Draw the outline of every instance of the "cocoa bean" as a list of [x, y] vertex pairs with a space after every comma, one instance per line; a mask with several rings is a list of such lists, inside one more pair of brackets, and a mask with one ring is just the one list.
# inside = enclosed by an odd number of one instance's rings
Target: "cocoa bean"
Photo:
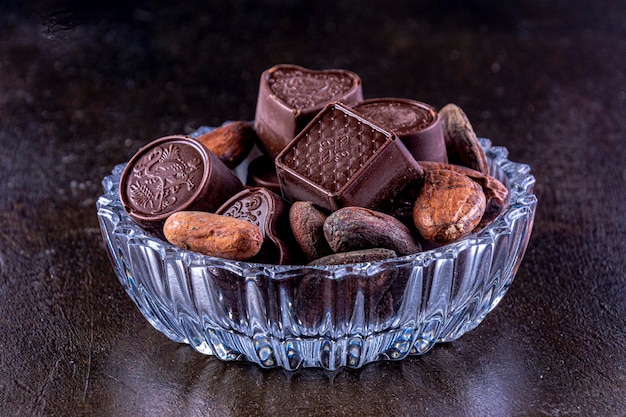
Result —
[[241, 163], [248, 155], [256, 141], [256, 134], [251, 123], [243, 121], [234, 121], [225, 124], [209, 132], [202, 134], [195, 139], [199, 141], [221, 160], [226, 166], [232, 169]]
[[377, 248], [385, 248], [393, 250], [401, 255], [412, 254], [421, 251], [421, 246], [416, 242], [407, 226], [397, 219], [387, 214], [365, 208], [352, 206], [342, 208], [334, 212], [329, 216], [324, 224], [324, 234], [332, 250], [336, 252], [344, 252], [362, 249]]
[[446, 244], [462, 238], [471, 233], [480, 221], [484, 213], [486, 204], [485, 195], [480, 185], [465, 175], [446, 169], [439, 169], [426, 172], [424, 182], [415, 202], [413, 213], [413, 218], [415, 225], [420, 233], [426, 240], [440, 244]]
[[449, 161], [451, 163], [466, 166], [485, 174], [489, 174], [489, 169], [487, 157], [477, 138], [469, 119], [460, 107], [451, 103], [443, 107], [439, 112], [444, 133], [444, 138]]
[[[394, 268], [387, 268], [369, 276], [354, 274], [350, 274], [338, 280], [321, 277], [314, 272], [307, 273], [299, 282], [294, 293], [294, 311], [300, 323], [308, 327], [316, 327], [327, 321], [330, 313], [331, 320], [341, 321], [353, 316], [356, 299], [361, 299], [365, 309], [365, 314], [379, 321], [386, 320], [393, 312], [394, 300], [391, 291], [392, 285], [398, 274], [398, 270]], [[369, 250], [357, 251], [345, 254], [353, 260], [367, 258], [373, 261], [395, 257], [395, 253], [389, 250], [377, 248]], [[314, 263], [318, 265], [326, 265], [343, 263], [334, 254], [328, 257], [338, 263]]]
[[294, 238], [308, 262], [323, 257], [332, 253], [332, 252], [324, 236], [323, 227], [327, 215], [315, 206], [312, 202], [297, 201], [292, 204], [289, 211], [289, 222]]
[[393, 250], [382, 248], [374, 248], [370, 249], [366, 249], [346, 252], [335, 253], [321, 257], [309, 263], [309, 265], [340, 265], [353, 263], [372, 262], [398, 257], [397, 255]]
[[180, 211], [169, 216], [164, 225], [163, 230], [166, 239], [171, 243], [182, 248], [207, 255], [234, 260], [245, 260], [251, 258], [259, 252], [263, 242], [263, 235], [258, 226], [247, 221], [206, 212], [192, 211]]
[[420, 161], [420, 165], [424, 168], [425, 171], [439, 169], [449, 169], [467, 176], [481, 185], [486, 199], [486, 206], [485, 211], [477, 227], [482, 228], [491, 223], [502, 211], [508, 205], [508, 190], [504, 184], [494, 177], [490, 175], [486, 175], [478, 171], [463, 166], [436, 162], [424, 161]]
[[303, 325], [309, 328], [314, 328], [320, 326], [326, 319], [328, 311], [332, 310], [335, 303], [337, 281], [326, 279], [313, 273], [304, 275], [295, 288], [293, 304], [294, 313], [298, 321]]

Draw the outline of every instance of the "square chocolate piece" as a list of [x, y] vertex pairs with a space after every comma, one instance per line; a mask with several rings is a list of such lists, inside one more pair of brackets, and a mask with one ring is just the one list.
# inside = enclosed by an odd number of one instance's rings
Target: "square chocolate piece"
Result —
[[359, 206], [374, 209], [380, 209], [408, 185], [419, 178], [423, 173], [422, 169], [395, 134], [360, 115], [341, 103], [335, 102], [327, 105], [287, 146], [276, 158], [276, 169], [282, 193], [285, 198], [292, 201], [309, 201], [323, 208], [333, 211], [346, 206]]

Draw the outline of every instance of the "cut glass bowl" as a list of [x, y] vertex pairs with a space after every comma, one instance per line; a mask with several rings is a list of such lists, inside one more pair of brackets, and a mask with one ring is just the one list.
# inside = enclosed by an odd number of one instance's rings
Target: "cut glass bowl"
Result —
[[220, 259], [180, 249], [148, 233], [131, 220], [123, 208], [118, 194], [119, 180], [125, 164], [119, 165], [103, 180], [104, 194], [97, 200], [97, 212], [103, 236], [114, 270], [129, 296], [152, 325], [174, 341], [188, 344], [201, 353], [214, 355], [223, 360], [247, 360], [268, 368], [277, 366], [291, 370], [304, 367], [315, 367], [333, 370], [344, 366], [357, 368], [374, 361], [403, 359], [409, 355], [422, 355], [439, 342], [450, 342], [476, 327], [504, 296], [512, 282], [525, 252], [532, 228], [537, 200], [533, 192], [535, 180], [528, 165], [508, 161], [506, 148], [493, 146], [488, 139], [479, 139], [488, 156], [491, 173], [509, 189], [509, 203], [505, 210], [487, 227], [451, 244], [416, 254], [375, 262], [334, 266], [270, 265]]

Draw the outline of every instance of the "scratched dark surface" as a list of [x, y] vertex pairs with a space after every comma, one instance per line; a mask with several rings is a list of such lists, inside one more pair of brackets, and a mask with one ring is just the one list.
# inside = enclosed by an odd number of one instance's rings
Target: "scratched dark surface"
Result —
[[[497, 0], [350, 3], [345, 1], [290, 2], [282, 1], [188, 1], [164, 5], [147, 0], [143, 2], [0, 2], [0, 416], [274, 416], [297, 415], [626, 416], [626, 190], [626, 5], [619, 1], [522, 1], [513, 6]], [[260, 72], [276, 63], [295, 63], [311, 68], [347, 68], [362, 75], [365, 96], [398, 96], [418, 99], [439, 107], [451, 101], [463, 106], [478, 133], [509, 149], [510, 159], [530, 164], [537, 179], [538, 212], [528, 251], [514, 283], [501, 303], [478, 328], [451, 344], [438, 346], [424, 356], [337, 372], [264, 370], [246, 363], [224, 363], [166, 339], [142, 317], [115, 278], [101, 239], [94, 207], [102, 179], [117, 164], [128, 160], [140, 146], [155, 138], [229, 120], [253, 118]]]

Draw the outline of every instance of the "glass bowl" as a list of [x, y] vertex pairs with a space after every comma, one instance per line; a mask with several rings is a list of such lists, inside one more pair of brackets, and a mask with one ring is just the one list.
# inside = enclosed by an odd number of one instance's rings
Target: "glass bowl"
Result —
[[535, 180], [528, 165], [508, 161], [506, 148], [493, 146], [488, 139], [479, 139], [489, 159], [491, 173], [509, 189], [509, 205], [489, 226], [459, 241], [434, 249], [407, 256], [375, 262], [334, 266], [285, 266], [233, 261], [203, 255], [178, 248], [144, 231], [124, 211], [118, 193], [119, 181], [124, 164], [118, 166], [103, 180], [104, 194], [97, 200], [97, 212], [103, 236], [114, 270], [129, 296], [152, 325], [174, 341], [188, 344], [201, 353], [214, 355], [223, 360], [247, 360], [267, 368], [279, 366], [289, 370], [305, 367], [316, 367], [333, 370], [344, 366], [358, 368], [371, 361], [404, 359], [407, 355], [424, 354], [438, 342], [450, 342], [476, 327], [501, 300], [512, 282], [525, 252], [533, 224], [537, 200], [533, 192]]

